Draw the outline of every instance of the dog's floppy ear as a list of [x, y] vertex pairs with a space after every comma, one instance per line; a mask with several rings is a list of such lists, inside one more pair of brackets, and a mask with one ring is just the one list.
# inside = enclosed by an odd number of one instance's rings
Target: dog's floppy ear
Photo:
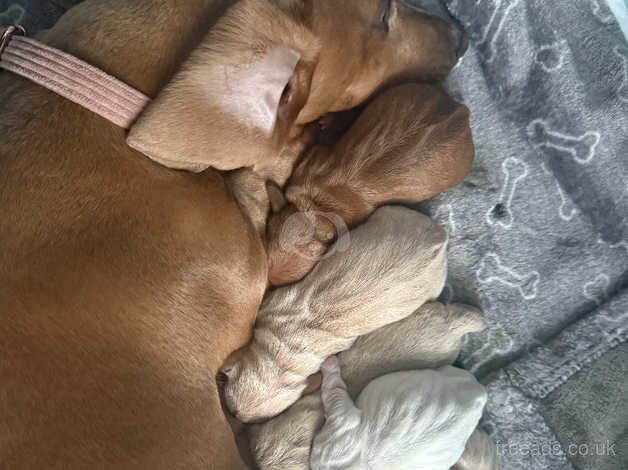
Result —
[[133, 148], [170, 168], [201, 171], [211, 166], [220, 170], [229, 170], [255, 165], [261, 155], [270, 151], [264, 145], [271, 146], [276, 128], [283, 132], [282, 122], [290, 119], [299, 112], [298, 104], [304, 72], [297, 70], [301, 53], [286, 46], [271, 46], [245, 53], [218, 54], [201, 46], [185, 65], [182, 70], [148, 107], [130, 131], [127, 142]]

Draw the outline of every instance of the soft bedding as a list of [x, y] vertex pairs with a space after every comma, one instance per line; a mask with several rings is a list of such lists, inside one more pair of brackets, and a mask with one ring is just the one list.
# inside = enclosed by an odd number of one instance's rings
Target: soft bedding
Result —
[[[490, 391], [484, 425], [496, 441], [504, 469], [628, 469], [628, 378], [596, 365], [618, 354], [628, 360], [624, 343], [628, 335], [628, 46], [615, 17], [603, 0], [443, 0], [443, 4], [470, 36], [470, 49], [449, 80], [449, 91], [470, 107], [478, 159], [466, 184], [421, 207], [450, 228], [450, 271], [446, 299], [477, 304], [485, 311], [490, 325], [489, 331], [471, 338], [459, 361], [480, 376]], [[562, 406], [561, 395], [569, 396], [569, 412], [555, 413]]]
[[[470, 37], [469, 50], [448, 81], [449, 92], [470, 107], [477, 157], [472, 173], [464, 184], [419, 207], [446, 226], [450, 234], [450, 274], [443, 300], [470, 303], [482, 307], [488, 319], [489, 330], [469, 338], [458, 361], [481, 378], [491, 393], [483, 425], [497, 443], [504, 470], [569, 469], [624, 470], [628, 467], [628, 357], [628, 47], [616, 17], [604, 0], [413, 0], [415, 4], [458, 20]], [[21, 22], [33, 33], [52, 24], [75, 1], [0, 0], [0, 26]]]

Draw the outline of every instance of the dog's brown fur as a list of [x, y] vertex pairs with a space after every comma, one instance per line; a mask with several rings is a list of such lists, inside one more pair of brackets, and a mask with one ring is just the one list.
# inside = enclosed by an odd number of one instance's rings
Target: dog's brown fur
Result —
[[[424, 84], [407, 84], [387, 90], [372, 101], [345, 135], [332, 147], [319, 146], [312, 149], [295, 170], [286, 188], [287, 207], [281, 207], [284, 201], [275, 201], [279, 211], [271, 216], [268, 226], [269, 278], [271, 284], [278, 286], [297, 281], [307, 274], [335, 236], [339, 225], [330, 217], [340, 218], [350, 229], [365, 220], [378, 206], [395, 201], [418, 202], [431, 198], [444, 190], [460, 183], [468, 173], [474, 157], [474, 150], [467, 108], [451, 100], [439, 86]], [[307, 256], [299, 256], [299, 251], [303, 252]]]
[[[125, 145], [125, 132], [47, 90], [3, 72], [0, 76], [2, 115], [0, 122], [0, 203], [3, 213], [0, 223], [0, 302], [2, 313], [0, 325], [0, 436], [0, 466], [13, 469], [134, 468], [244, 468], [220, 406], [214, 374], [228, 353], [245, 343], [265, 287], [266, 270], [261, 242], [239, 209], [222, 177], [213, 171], [197, 176], [164, 170]], [[179, 2], [91, 1], [71, 10], [43, 40], [77, 55], [150, 94], [157, 92], [220, 6], [219, 2], [188, 1], [182, 13]]]
[[[312, 139], [306, 125], [329, 112], [349, 109], [363, 102], [382, 85], [414, 77], [437, 80], [443, 79], [454, 65], [460, 40], [460, 31], [441, 19], [416, 11], [396, 0], [316, 0], [240, 0], [207, 36], [179, 74], [151, 106], [130, 134], [129, 144], [170, 167], [197, 170], [210, 166], [222, 170], [252, 167], [265, 177], [283, 185], [290, 174], [295, 161]], [[263, 79], [272, 74], [260, 64], [278, 50], [283, 57], [289, 50], [301, 56], [290, 79], [275, 77], [285, 84], [283, 96], [275, 113], [275, 126], [270, 134], [248, 121], [246, 116], [225, 113], [220, 99], [214, 96], [215, 90], [225, 88], [233, 93], [228, 103], [239, 102], [247, 109], [254, 109], [258, 103], [250, 103], [246, 93], [253, 87], [266, 93], [282, 92], [272, 87], [268, 88]], [[377, 23], [385, 5], [390, 5], [386, 32]], [[243, 85], [236, 80], [239, 74], [251, 76], [260, 71], [261, 77]]]
[[[165, 170], [126, 145], [124, 130], [40, 87], [8, 73], [0, 73], [0, 96], [0, 247], [0, 358], [0, 463], [10, 469], [137, 468], [202, 468], [233, 469], [244, 468], [220, 405], [214, 374], [229, 353], [246, 343], [268, 278], [264, 248], [252, 222], [243, 214], [223, 176], [212, 169], [198, 175]], [[383, 39], [369, 38], [368, 22], [380, 1], [345, 1], [338, 12], [331, 10], [336, 1], [322, 0], [308, 13], [309, 0], [274, 0], [278, 8], [259, 7], [272, 16], [258, 18], [231, 9], [231, 19], [287, 24], [295, 18], [321, 42], [337, 41], [330, 36], [345, 27], [350, 14], [361, 22], [337, 40], [342, 48], [328, 44], [309, 66], [316, 65], [305, 95], [303, 109], [283, 127], [297, 130], [323, 113], [357, 104], [383, 82], [417, 74], [442, 76], [453, 63], [447, 27], [417, 13], [398, 14], [406, 8], [395, 5], [399, 30], [391, 31], [390, 44], [371, 55]], [[87, 0], [72, 10], [40, 39], [103, 69], [154, 98], [229, 2], [217, 0]], [[182, 126], [177, 130], [194, 143], [190, 151], [210, 154], [209, 164], [234, 158], [230, 129], [223, 147], [205, 148], [205, 139]], [[408, 31], [405, 57], [385, 55], [399, 45], [410, 17], [417, 32]], [[239, 143], [266, 148], [269, 143], [254, 136]], [[347, 40], [364, 46], [361, 54], [345, 46]], [[244, 7], [269, 3], [265, 0], [243, 0]], [[193, 108], [201, 121], [203, 109]], [[186, 71], [199, 64], [193, 58]]]

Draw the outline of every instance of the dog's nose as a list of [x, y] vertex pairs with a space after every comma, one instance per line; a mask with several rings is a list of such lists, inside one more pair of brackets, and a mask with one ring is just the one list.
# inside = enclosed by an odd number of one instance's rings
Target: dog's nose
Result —
[[448, 21], [450, 15], [449, 14], [446, 8], [441, 0], [398, 0], [401, 4], [406, 6], [416, 11], [438, 17]]
[[467, 34], [463, 31], [460, 32], [459, 46], [457, 50], [457, 59], [460, 60], [466, 53], [468, 49], [469, 45], [469, 39]]
[[466, 53], [469, 44], [467, 36], [462, 30], [457, 22], [448, 11], [441, 0], [397, 0], [397, 4], [408, 8], [416, 12], [434, 17], [444, 21], [447, 26], [449, 26], [450, 37], [458, 60]]
[[463, 57], [467, 50], [469, 45], [468, 35], [456, 25], [452, 25], [450, 30], [451, 32], [452, 40], [456, 53], [456, 59], [459, 60]]

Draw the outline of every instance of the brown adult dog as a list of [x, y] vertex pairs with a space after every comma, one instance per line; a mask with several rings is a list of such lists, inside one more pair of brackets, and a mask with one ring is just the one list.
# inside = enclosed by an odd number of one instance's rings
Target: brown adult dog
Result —
[[455, 62], [460, 39], [459, 31], [441, 19], [428, 16], [394, 0], [352, 0], [340, 2], [333, 0], [242, 0], [215, 27], [168, 88], [163, 92], [130, 134], [129, 144], [170, 167], [197, 170], [211, 166], [224, 171], [251, 166], [260, 174], [282, 185], [290, 174], [294, 162], [311, 138], [305, 133], [306, 125], [326, 113], [349, 109], [361, 103], [383, 84], [418, 77], [435, 80], [444, 78]]
[[454, 102], [439, 86], [424, 84], [407, 84], [390, 89], [375, 98], [334, 147], [317, 146], [313, 148], [297, 167], [289, 182], [285, 193], [288, 205], [282, 208], [285, 200], [274, 198], [276, 208], [281, 210], [271, 216], [268, 227], [268, 244], [271, 284], [279, 286], [300, 280], [308, 273], [342, 226], [354, 227], [365, 220], [378, 206], [395, 201], [418, 202], [431, 198], [444, 190], [460, 183], [468, 173], [474, 157], [474, 150], [467, 107]]
[[[11, 469], [136, 468], [202, 468], [235, 469], [244, 467], [221, 409], [214, 375], [229, 353], [246, 343], [268, 279], [264, 246], [221, 175], [212, 169], [198, 175], [167, 170], [125, 145], [125, 132], [91, 113], [34, 84], [4, 72], [0, 74], [0, 306], [0, 466]], [[87, 0], [72, 10], [40, 39], [99, 67], [156, 99], [131, 134], [131, 142], [157, 159], [223, 168], [252, 165], [271, 170], [276, 161], [261, 161], [261, 155], [283, 154], [302, 144], [302, 124], [329, 111], [357, 104], [384, 82], [412, 75], [444, 75], [453, 62], [452, 47], [455, 37], [445, 24], [392, 2], [369, 1], [243, 0], [227, 12], [171, 84], [162, 90], [185, 57], [227, 5], [219, 0]], [[280, 95], [273, 133], [262, 133], [241, 123], [248, 118], [230, 109], [219, 112], [208, 104], [227, 95], [202, 96], [214, 61], [235, 66], [232, 78], [249, 71], [251, 50], [262, 58], [276, 47], [294, 49], [300, 58]], [[276, 62], [261, 60], [273, 70]]]

